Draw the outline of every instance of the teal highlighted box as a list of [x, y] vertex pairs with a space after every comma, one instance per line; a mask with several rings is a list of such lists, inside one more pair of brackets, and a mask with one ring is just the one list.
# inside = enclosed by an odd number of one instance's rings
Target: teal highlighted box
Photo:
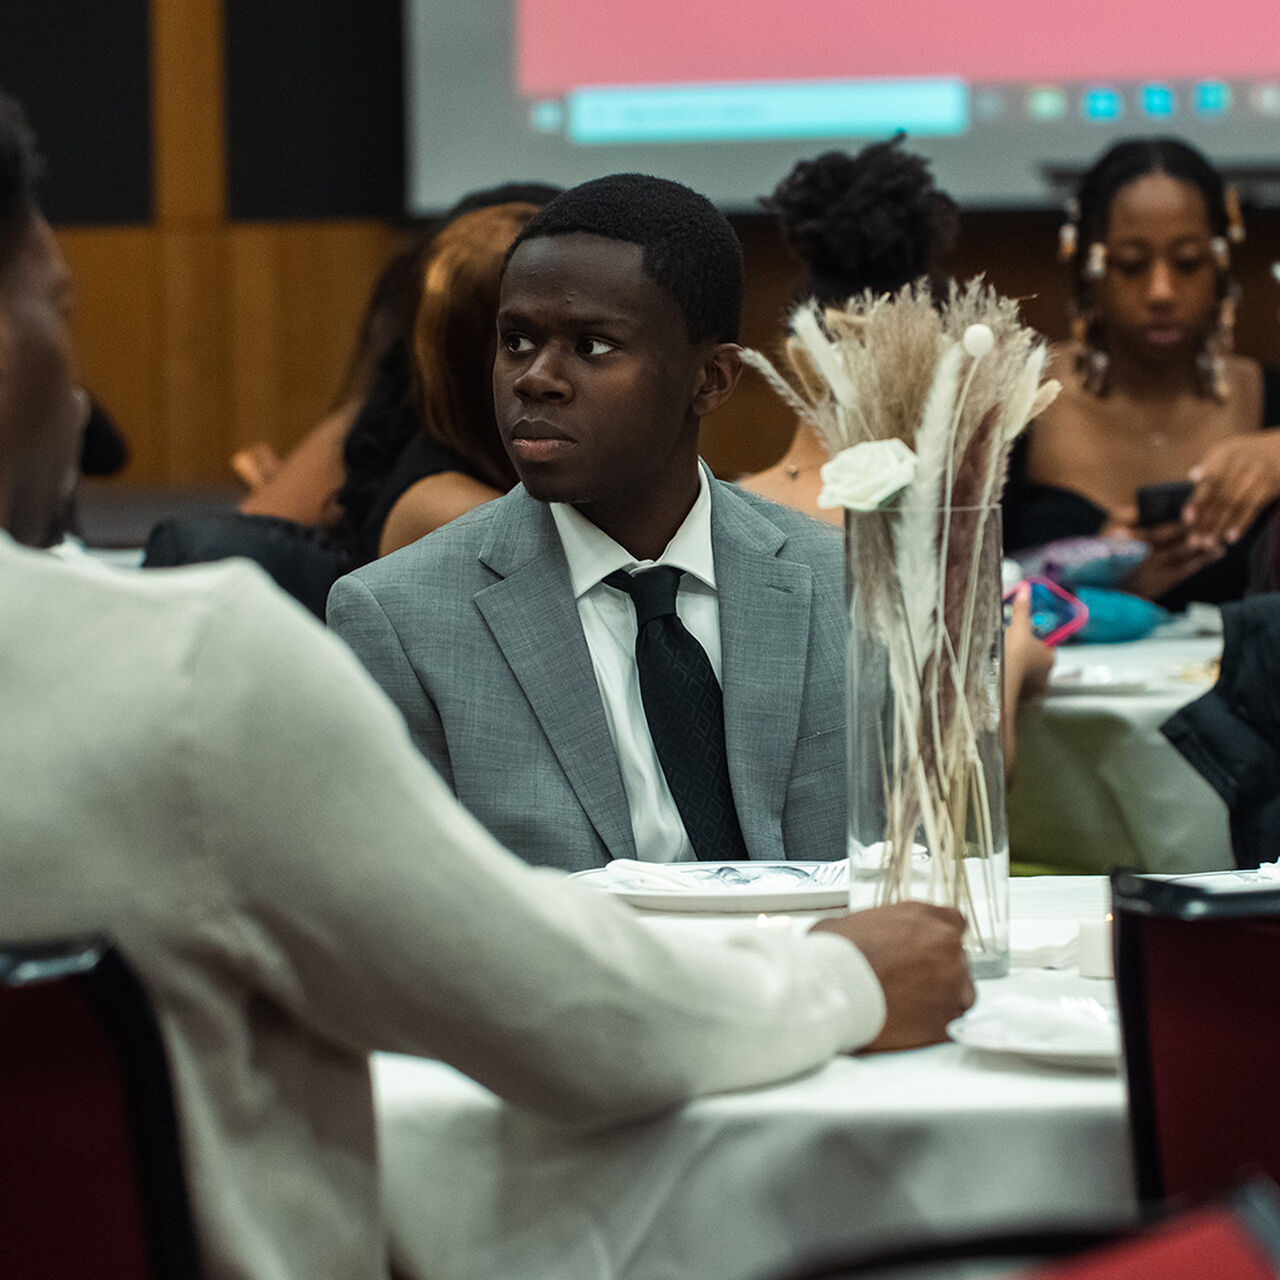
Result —
[[731, 141], [875, 134], [903, 129], [915, 136], [961, 134], [969, 128], [969, 91], [964, 80], [944, 79], [779, 82], [641, 87], [581, 88], [567, 95], [567, 133], [572, 141], [582, 144]]

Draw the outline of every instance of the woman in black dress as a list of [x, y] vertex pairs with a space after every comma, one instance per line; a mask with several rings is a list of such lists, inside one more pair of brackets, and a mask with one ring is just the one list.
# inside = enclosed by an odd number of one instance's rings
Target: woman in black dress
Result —
[[[1177, 609], [1192, 600], [1221, 601], [1244, 593], [1250, 551], [1264, 514], [1280, 493], [1280, 433], [1262, 430], [1280, 420], [1280, 394], [1257, 362], [1232, 354], [1231, 333], [1238, 291], [1231, 274], [1231, 249], [1244, 235], [1235, 197], [1203, 155], [1175, 139], [1123, 141], [1104, 154], [1083, 179], [1063, 236], [1063, 251], [1071, 266], [1074, 308], [1073, 341], [1055, 352], [1054, 373], [1063, 383], [1063, 393], [1018, 444], [1005, 497], [1005, 546], [1013, 553], [1065, 537], [1102, 535], [1141, 539], [1150, 549], [1123, 587]], [[1189, 501], [1154, 523], [1139, 520], [1138, 489], [1171, 481], [1192, 484]]]

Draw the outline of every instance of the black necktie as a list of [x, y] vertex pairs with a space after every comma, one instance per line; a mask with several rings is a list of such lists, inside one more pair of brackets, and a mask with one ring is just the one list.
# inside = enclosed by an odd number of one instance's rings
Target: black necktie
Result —
[[675, 601], [681, 569], [661, 567], [631, 575], [621, 570], [607, 575], [604, 582], [631, 595], [637, 617], [636, 657], [643, 704], [656, 754], [695, 854], [700, 860], [739, 861], [748, 857], [738, 821], [728, 774], [721, 690], [706, 652], [678, 619]]

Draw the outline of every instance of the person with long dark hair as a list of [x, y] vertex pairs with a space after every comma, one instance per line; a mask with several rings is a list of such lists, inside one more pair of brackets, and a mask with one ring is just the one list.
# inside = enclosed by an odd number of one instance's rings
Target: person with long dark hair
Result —
[[336, 577], [421, 536], [510, 488], [516, 480], [497, 437], [490, 385], [497, 294], [504, 252], [536, 208], [532, 202], [480, 203], [455, 214], [418, 251], [396, 257], [376, 284], [351, 375], [346, 409], [340, 406], [235, 513], [162, 522], [151, 532], [144, 567], [157, 568], [244, 555], [262, 565], [279, 585], [323, 618], [326, 596]]

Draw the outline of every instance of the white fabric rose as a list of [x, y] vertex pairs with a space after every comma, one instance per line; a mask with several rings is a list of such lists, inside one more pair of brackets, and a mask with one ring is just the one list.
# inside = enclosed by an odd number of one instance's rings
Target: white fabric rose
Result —
[[817, 501], [821, 508], [839, 508], [867, 512], [882, 508], [914, 480], [917, 462], [916, 455], [903, 440], [893, 437], [861, 442], [840, 452], [820, 469], [823, 486]]

